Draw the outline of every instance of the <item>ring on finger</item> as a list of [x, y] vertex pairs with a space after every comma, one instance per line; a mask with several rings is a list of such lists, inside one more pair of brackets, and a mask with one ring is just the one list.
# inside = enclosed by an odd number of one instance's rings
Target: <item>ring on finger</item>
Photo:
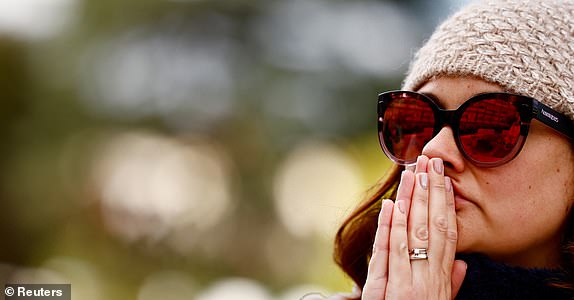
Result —
[[412, 248], [409, 252], [410, 256], [410, 260], [426, 260], [428, 259], [427, 250], [426, 248]]

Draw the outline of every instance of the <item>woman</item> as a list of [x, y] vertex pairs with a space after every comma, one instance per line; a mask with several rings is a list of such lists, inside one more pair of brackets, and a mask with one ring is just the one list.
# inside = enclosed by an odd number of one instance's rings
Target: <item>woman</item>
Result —
[[362, 203], [341, 226], [335, 241], [335, 260], [359, 287], [353, 295], [333, 295], [331, 299], [568, 299], [574, 298], [574, 225], [571, 210], [574, 200], [574, 1], [549, 1], [499, 0], [471, 4], [445, 21], [417, 53], [401, 90], [379, 94], [379, 136], [383, 150], [396, 164], [371, 197]]

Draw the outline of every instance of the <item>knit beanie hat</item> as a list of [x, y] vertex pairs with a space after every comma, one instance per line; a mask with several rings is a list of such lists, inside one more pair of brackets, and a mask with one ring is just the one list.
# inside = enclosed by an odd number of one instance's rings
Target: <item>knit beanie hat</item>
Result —
[[574, 120], [574, 0], [491, 0], [477, 2], [469, 5], [449, 18], [439, 26], [427, 42], [416, 54], [403, 85], [404, 90], [417, 90], [432, 77], [449, 76], [466, 76], [477, 77], [489, 82], [497, 84], [507, 91], [532, 97]]

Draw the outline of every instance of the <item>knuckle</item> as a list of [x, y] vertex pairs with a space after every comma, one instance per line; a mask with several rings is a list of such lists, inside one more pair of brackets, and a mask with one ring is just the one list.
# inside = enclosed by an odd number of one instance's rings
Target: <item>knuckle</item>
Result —
[[388, 222], [382, 221], [378, 223], [378, 230], [388, 230], [386, 229], [390, 228], [390, 224]]
[[432, 189], [441, 190], [445, 190], [445, 186], [444, 182], [440, 182], [440, 179], [439, 181], [435, 181], [431, 183], [431, 187]]
[[407, 226], [405, 218], [399, 217], [395, 217], [397, 218], [393, 218], [392, 222], [392, 226], [395, 227], [403, 228]]
[[426, 193], [425, 195], [421, 195], [419, 196], [413, 197], [414, 202], [415, 202], [425, 205], [428, 203], [428, 197], [426, 197]]
[[398, 251], [399, 249], [400, 253], [405, 252], [406, 254], [407, 250], [407, 243], [403, 242], [401, 242], [398, 246]]
[[447, 240], [453, 242], [457, 242], [458, 235], [457, 231], [453, 230], [448, 230], [447, 233]]
[[376, 244], [374, 248], [373, 249], [373, 255], [384, 255], [382, 256], [388, 255], [388, 253], [389, 249], [388, 244]]
[[393, 255], [397, 256], [408, 255], [409, 253], [410, 252], [406, 249], [408, 248], [407, 243], [403, 242], [402, 242], [392, 248], [394, 248], [392, 251], [395, 253]]
[[420, 225], [415, 231], [415, 237], [420, 240], [423, 241], [428, 241], [428, 230], [426, 225]]
[[447, 230], [448, 225], [447, 224], [447, 220], [444, 216], [440, 215], [434, 218], [434, 224], [439, 231], [442, 232], [446, 232]]
[[448, 209], [454, 210], [455, 208], [455, 203], [454, 198], [450, 197], [447, 197], [447, 199], [446, 204]]

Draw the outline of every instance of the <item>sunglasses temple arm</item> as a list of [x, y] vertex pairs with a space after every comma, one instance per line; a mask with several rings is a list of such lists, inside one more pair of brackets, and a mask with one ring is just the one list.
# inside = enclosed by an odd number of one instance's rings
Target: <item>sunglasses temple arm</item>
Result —
[[544, 104], [536, 100], [533, 100], [533, 117], [538, 120], [550, 127], [558, 131], [570, 139], [574, 139], [574, 125], [571, 119]]

